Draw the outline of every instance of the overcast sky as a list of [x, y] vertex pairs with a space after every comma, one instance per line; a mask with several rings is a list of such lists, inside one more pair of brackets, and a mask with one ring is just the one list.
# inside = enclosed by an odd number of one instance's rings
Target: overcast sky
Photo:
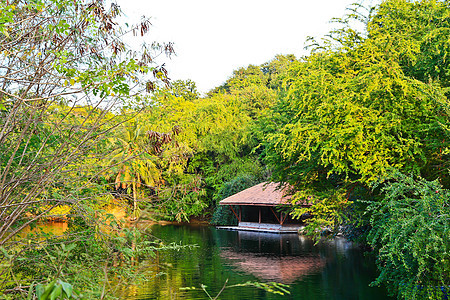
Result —
[[331, 18], [343, 16], [351, 3], [362, 1], [353, 0], [199, 0], [116, 0], [128, 18], [138, 20], [143, 15], [151, 18], [152, 28], [146, 37], [149, 41], [174, 42], [176, 54], [171, 60], [165, 61], [172, 80], [189, 79], [195, 81], [200, 92], [204, 93], [226, 81], [232, 74], [233, 70], [250, 64], [259, 65], [274, 58], [276, 54], [294, 54], [299, 57], [307, 53], [303, 48], [307, 36], [321, 37], [335, 26], [329, 22]]

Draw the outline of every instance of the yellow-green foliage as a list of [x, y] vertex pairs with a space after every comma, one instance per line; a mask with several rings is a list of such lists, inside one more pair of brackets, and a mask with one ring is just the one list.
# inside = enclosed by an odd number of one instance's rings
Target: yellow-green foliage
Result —
[[[385, 1], [368, 20], [366, 38], [349, 27], [331, 33], [329, 42], [301, 61], [292, 63], [284, 80], [286, 91], [273, 110], [271, 122], [278, 125], [267, 134], [266, 162], [274, 169], [274, 180], [287, 181], [299, 187], [316, 186], [323, 190], [326, 181], [331, 189], [344, 186], [355, 181], [366, 185], [389, 174], [393, 168], [407, 172], [423, 172], [432, 177], [440, 173], [441, 180], [448, 183], [448, 156], [442, 152], [449, 143], [448, 127], [450, 120], [449, 101], [444, 88], [445, 84], [439, 76], [425, 78], [409, 75], [428, 71], [404, 59], [414, 55], [417, 60], [425, 54], [421, 51], [430, 51], [430, 43], [434, 41], [436, 48], [443, 43], [441, 38], [429, 36], [428, 30], [450, 30], [447, 5], [440, 2], [428, 1], [419, 3], [406, 1]], [[443, 47], [437, 60], [446, 65], [447, 48]], [[421, 19], [420, 27], [415, 27], [413, 35], [410, 19]], [[426, 16], [440, 23], [423, 20]], [[402, 34], [403, 30], [411, 30], [411, 35]], [[438, 165], [440, 171], [433, 169], [431, 165]]]
[[286, 166], [304, 163], [316, 169], [323, 168], [328, 175], [335, 173], [347, 177], [356, 175], [360, 181], [368, 183], [386, 175], [392, 168], [418, 171], [425, 165], [429, 154], [435, 151], [427, 140], [435, 138], [427, 133], [432, 129], [437, 131], [441, 138], [445, 138], [445, 132], [439, 129], [441, 123], [448, 123], [448, 116], [445, 111], [448, 101], [443, 92], [437, 85], [424, 83], [407, 77], [397, 62], [385, 59], [381, 53], [374, 53], [365, 49], [363, 45], [350, 54], [320, 53], [311, 57], [306, 61], [297, 63], [293, 65], [286, 80], [288, 84], [288, 92], [280, 105], [284, 105], [283, 112], [292, 118], [280, 130], [269, 135], [272, 163], [281, 173]]

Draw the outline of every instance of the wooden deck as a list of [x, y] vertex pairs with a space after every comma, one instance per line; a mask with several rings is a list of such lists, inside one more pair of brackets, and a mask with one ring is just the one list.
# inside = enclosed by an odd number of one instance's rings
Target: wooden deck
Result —
[[278, 233], [280, 234], [285, 233], [298, 233], [298, 230], [302, 227], [299, 225], [291, 225], [293, 224], [286, 225], [263, 223], [243, 222], [239, 222], [238, 226], [217, 226], [218, 229], [245, 231], [263, 232]]

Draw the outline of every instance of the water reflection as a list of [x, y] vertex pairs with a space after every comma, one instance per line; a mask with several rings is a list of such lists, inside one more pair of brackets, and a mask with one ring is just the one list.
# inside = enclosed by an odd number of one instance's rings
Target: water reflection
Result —
[[249, 253], [238, 253], [227, 250], [222, 250], [221, 257], [231, 261], [231, 263], [241, 271], [252, 274], [256, 277], [265, 281], [272, 281], [286, 284], [290, 284], [305, 275], [312, 273], [318, 272], [325, 264], [324, 260], [319, 257], [283, 257], [261, 256]]
[[41, 223], [38, 223], [32, 227], [30, 226], [25, 227], [19, 234], [19, 238], [24, 238], [31, 234], [39, 235], [48, 234], [52, 235], [59, 236], [63, 235], [64, 233], [68, 228], [68, 223], [66, 222], [45, 222]]
[[342, 239], [338, 239], [322, 242], [316, 245], [310, 239], [289, 234], [278, 235], [274, 234], [217, 230], [213, 227], [201, 226], [179, 226], [173, 225], [163, 226], [155, 225], [152, 229], [154, 235], [168, 243], [173, 242], [188, 244], [198, 244], [197, 248], [178, 251], [161, 252], [158, 257], [161, 268], [154, 271], [159, 274], [130, 293], [123, 292], [122, 299], [207, 299], [206, 295], [201, 289], [191, 290], [179, 290], [183, 287], [200, 287], [203, 283], [213, 297], [221, 290], [226, 280], [231, 285], [249, 281], [268, 282], [274, 281], [290, 285], [291, 295], [283, 296], [276, 295], [251, 287], [244, 287], [225, 289], [219, 299], [334, 299], [338, 300], [359, 299], [375, 300], [388, 299], [385, 289], [368, 287], [370, 283], [376, 276], [373, 260], [364, 256], [360, 249]]
[[[238, 244], [234, 247], [225, 247], [221, 248], [220, 256], [229, 264], [237, 268], [239, 271], [251, 274], [263, 281], [272, 281], [287, 284], [291, 284], [305, 275], [319, 272], [325, 266], [326, 258], [309, 252], [301, 254], [302, 245], [308, 241], [296, 234], [279, 234], [241, 231], [237, 232], [238, 238]], [[252, 241], [254, 244], [252, 248]]]

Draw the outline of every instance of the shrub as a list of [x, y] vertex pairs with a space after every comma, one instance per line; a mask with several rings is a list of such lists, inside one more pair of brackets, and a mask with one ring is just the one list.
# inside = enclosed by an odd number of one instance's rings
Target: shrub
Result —
[[450, 279], [450, 190], [443, 189], [438, 181], [428, 181], [422, 178], [415, 178], [402, 175], [396, 175], [395, 179], [388, 182], [382, 189], [384, 196], [381, 202], [373, 203], [368, 209], [372, 213], [371, 222], [372, 228], [367, 239], [378, 251], [378, 259], [377, 264], [381, 273], [373, 284], [386, 283], [391, 293], [397, 293], [399, 298], [410, 299], [446, 299], [449, 293]]

